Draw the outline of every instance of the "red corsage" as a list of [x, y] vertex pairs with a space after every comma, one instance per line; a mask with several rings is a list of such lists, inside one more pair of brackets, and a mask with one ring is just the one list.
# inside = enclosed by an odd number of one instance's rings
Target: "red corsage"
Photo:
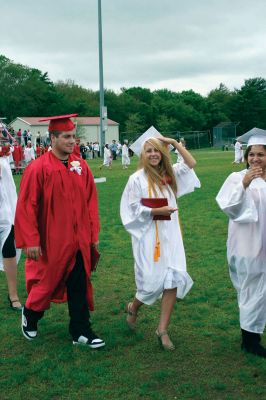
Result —
[[10, 154], [10, 148], [6, 146], [0, 146], [0, 157], [7, 156], [11, 155]]
[[172, 180], [170, 176], [164, 176], [162, 179], [162, 184], [164, 185], [168, 185], [166, 184], [170, 185], [172, 182]]

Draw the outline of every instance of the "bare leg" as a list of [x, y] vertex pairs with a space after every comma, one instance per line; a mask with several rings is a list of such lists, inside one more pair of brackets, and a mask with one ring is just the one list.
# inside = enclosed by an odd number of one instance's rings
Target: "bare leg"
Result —
[[[176, 288], [172, 289], [168, 289], [163, 292], [163, 295], [161, 303], [161, 311], [159, 324], [157, 330], [158, 333], [162, 332], [167, 330], [170, 320], [173, 308], [176, 301]], [[168, 345], [171, 343], [171, 342], [168, 335], [163, 335], [161, 338], [163, 344]]]
[[138, 309], [144, 304], [141, 302], [135, 297], [132, 303], [128, 303], [127, 306], [127, 313], [128, 311], [127, 320], [128, 324], [132, 326], [132, 328], [135, 323], [137, 318]]
[[[17, 266], [16, 257], [12, 257], [14, 258], [3, 258], [3, 262], [8, 286], [9, 297], [11, 301], [17, 299], [18, 299], [17, 288]], [[13, 303], [14, 308], [15, 307], [20, 307], [21, 303], [18, 301]]]

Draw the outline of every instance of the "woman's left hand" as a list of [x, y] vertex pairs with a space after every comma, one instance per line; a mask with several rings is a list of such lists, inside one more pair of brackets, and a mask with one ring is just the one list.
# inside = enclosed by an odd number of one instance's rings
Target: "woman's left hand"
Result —
[[172, 138], [160, 137], [158, 139], [163, 143], [166, 145], [173, 145], [175, 149], [177, 149], [183, 158], [185, 163], [189, 168], [193, 168], [196, 164], [196, 162], [192, 155], [185, 149], [181, 143], [177, 142], [178, 141]]

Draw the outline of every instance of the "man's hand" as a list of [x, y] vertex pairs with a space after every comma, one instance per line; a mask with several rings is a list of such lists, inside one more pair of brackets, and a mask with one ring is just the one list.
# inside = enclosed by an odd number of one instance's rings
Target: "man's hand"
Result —
[[39, 247], [29, 247], [25, 249], [26, 255], [27, 258], [32, 260], [37, 261], [42, 254], [41, 247], [37, 246]]

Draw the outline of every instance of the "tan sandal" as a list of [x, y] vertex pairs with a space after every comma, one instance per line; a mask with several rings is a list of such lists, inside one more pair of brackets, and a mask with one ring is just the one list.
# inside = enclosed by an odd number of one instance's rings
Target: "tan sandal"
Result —
[[168, 336], [169, 338], [167, 331], [165, 330], [159, 332], [158, 329], [157, 329], [155, 333], [157, 336], [159, 342], [163, 349], [166, 350], [172, 351], [175, 350], [175, 347], [173, 343], [172, 343], [170, 339], [168, 340], [170, 341], [169, 344], [164, 344], [162, 341], [162, 337], [164, 336]]
[[[18, 298], [11, 300], [10, 296], [8, 294], [8, 298], [9, 304], [12, 310], [16, 311], [20, 311], [22, 310], [22, 306]], [[18, 303], [20, 305], [15, 306], [14, 303]]]
[[135, 330], [136, 326], [136, 321], [134, 322], [129, 321], [129, 318], [132, 317], [137, 317], [137, 313], [132, 311], [132, 309], [131, 311], [132, 305], [133, 303], [131, 302], [126, 305], [126, 310], [124, 311], [128, 314], [127, 315], [126, 321], [128, 326], [131, 330]]

